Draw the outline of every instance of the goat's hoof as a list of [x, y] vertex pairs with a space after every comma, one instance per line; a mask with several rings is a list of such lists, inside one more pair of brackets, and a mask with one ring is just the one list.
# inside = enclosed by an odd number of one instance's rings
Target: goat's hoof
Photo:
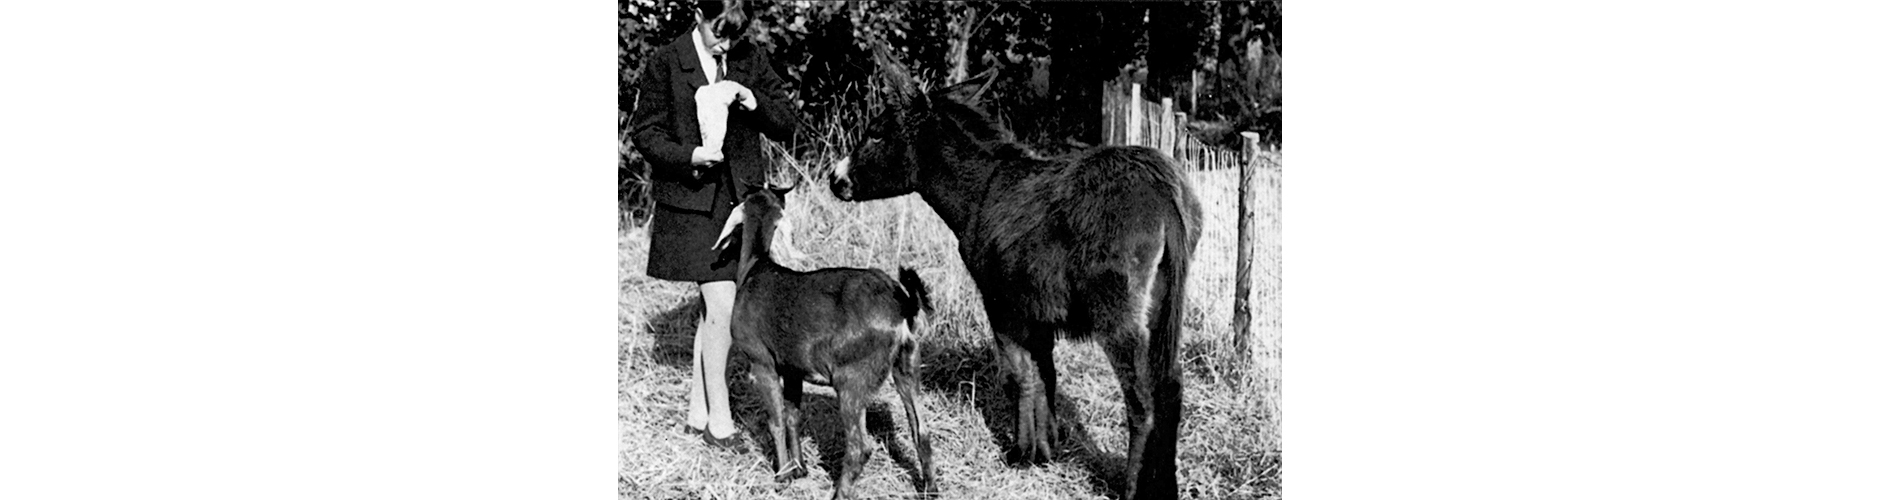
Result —
[[780, 482], [787, 482], [806, 477], [808, 473], [807, 469], [803, 467], [795, 467], [775, 474], [774, 480]]

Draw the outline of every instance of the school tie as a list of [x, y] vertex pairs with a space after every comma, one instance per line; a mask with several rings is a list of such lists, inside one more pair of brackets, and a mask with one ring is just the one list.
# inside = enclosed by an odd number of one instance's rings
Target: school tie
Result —
[[726, 76], [726, 65], [725, 63], [724, 54], [713, 55], [715, 66], [715, 82], [725, 80]]

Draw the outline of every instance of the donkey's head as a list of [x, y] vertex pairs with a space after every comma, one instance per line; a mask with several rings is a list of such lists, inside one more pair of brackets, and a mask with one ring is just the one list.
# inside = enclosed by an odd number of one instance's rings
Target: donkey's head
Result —
[[830, 177], [832, 193], [841, 200], [850, 201], [872, 200], [900, 196], [917, 190], [921, 170], [936, 162], [924, 161], [933, 153], [922, 141], [943, 132], [939, 113], [947, 106], [974, 101], [994, 80], [996, 72], [992, 70], [963, 83], [935, 91], [925, 91], [904, 69], [904, 65], [880, 46], [872, 51], [882, 69], [882, 82], [886, 89], [879, 112], [861, 129], [861, 137], [851, 149], [851, 154], [833, 165]]

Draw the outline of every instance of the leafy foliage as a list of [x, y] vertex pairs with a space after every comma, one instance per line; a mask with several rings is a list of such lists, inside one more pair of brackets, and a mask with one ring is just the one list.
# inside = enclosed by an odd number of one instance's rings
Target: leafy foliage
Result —
[[[818, 134], [830, 125], [852, 126], [851, 117], [863, 117], [881, 92], [870, 50], [881, 45], [899, 56], [910, 73], [934, 87], [993, 68], [1001, 78], [988, 94], [985, 107], [1027, 141], [1051, 152], [1099, 140], [1101, 84], [1123, 75], [1144, 80], [1151, 98], [1171, 96], [1198, 120], [1220, 123], [1223, 130], [1262, 130], [1277, 141], [1280, 100], [1280, 1], [1074, 2], [1055, 0], [1009, 0], [986, 2], [749, 1], [752, 40], [771, 52], [791, 90], [791, 98], [808, 123], [788, 147], [795, 159], [806, 160], [828, 153]], [[620, 0], [620, 105], [623, 115], [633, 108], [634, 79], [652, 52], [691, 29], [691, 2], [683, 0]], [[623, 129], [622, 197], [624, 209], [641, 215], [646, 166], [625, 142], [629, 139]]]

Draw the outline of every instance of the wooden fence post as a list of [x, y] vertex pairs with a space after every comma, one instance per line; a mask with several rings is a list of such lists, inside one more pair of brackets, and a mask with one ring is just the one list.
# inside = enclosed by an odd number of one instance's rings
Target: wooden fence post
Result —
[[1252, 226], [1253, 217], [1252, 202], [1252, 176], [1259, 158], [1259, 132], [1242, 132], [1245, 146], [1238, 164], [1239, 191], [1238, 195], [1239, 215], [1236, 257], [1236, 287], [1233, 326], [1234, 333], [1233, 346], [1238, 368], [1248, 368], [1252, 367], [1250, 323], [1251, 319]]
[[1103, 117], [1101, 142], [1105, 145], [1114, 145], [1117, 137], [1115, 128], [1115, 124], [1119, 118], [1116, 113], [1120, 110], [1114, 105], [1117, 98], [1116, 94], [1118, 88], [1113, 81], [1102, 83], [1102, 95]]
[[1173, 120], [1174, 128], [1174, 142], [1168, 146], [1175, 152], [1174, 156], [1178, 158], [1185, 158], [1187, 139], [1188, 135], [1186, 129], [1186, 125], [1187, 121], [1185, 112], [1175, 111]]
[[1172, 146], [1175, 134], [1173, 119], [1176, 113], [1173, 112], [1173, 99], [1169, 97], [1163, 97], [1161, 103], [1161, 115], [1157, 117], [1160, 122], [1160, 129], [1155, 146], [1165, 155], [1172, 159], [1176, 158]]
[[1189, 96], [1189, 109], [1194, 109], [1199, 114], [1198, 101], [1198, 96], [1201, 89], [1202, 81], [1201, 70], [1197, 68], [1191, 72], [1191, 80]]
[[1131, 82], [1129, 86], [1130, 92], [1129, 106], [1126, 136], [1126, 145], [1140, 145], [1141, 129], [1141, 103], [1140, 84]]

